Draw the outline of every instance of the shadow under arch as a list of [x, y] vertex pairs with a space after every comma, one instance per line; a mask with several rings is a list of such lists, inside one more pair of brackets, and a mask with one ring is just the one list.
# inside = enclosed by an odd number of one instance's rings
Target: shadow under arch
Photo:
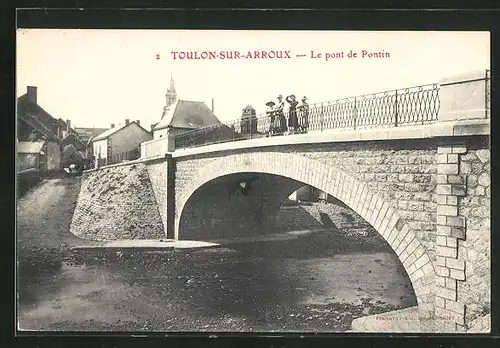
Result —
[[270, 174], [284, 177], [297, 182], [313, 186], [333, 196], [348, 206], [369, 223], [386, 241], [393, 250], [403, 265], [409, 277], [417, 297], [418, 305], [432, 303], [431, 287], [435, 274], [432, 262], [426, 250], [415, 234], [392, 206], [381, 196], [371, 190], [367, 184], [340, 170], [309, 158], [290, 153], [270, 152], [254, 152], [228, 155], [215, 159], [206, 165], [201, 167], [192, 174], [191, 179], [176, 198], [175, 219], [175, 236], [179, 239], [180, 222], [186, 204], [191, 196], [203, 185], [220, 177], [241, 173], [255, 173]]

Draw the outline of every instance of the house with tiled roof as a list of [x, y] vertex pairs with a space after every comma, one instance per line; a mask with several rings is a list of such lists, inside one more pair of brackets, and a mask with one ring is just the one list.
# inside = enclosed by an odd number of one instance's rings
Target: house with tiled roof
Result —
[[18, 170], [35, 169], [42, 175], [47, 172], [60, 169], [61, 144], [61, 140], [66, 134], [68, 130], [68, 125], [62, 123], [51, 115], [37, 103], [37, 87], [31, 86], [27, 86], [27, 93], [17, 98], [17, 108], [16, 112], [17, 118], [17, 166]]
[[93, 155], [96, 167], [117, 163], [124, 161], [136, 159], [140, 156], [140, 143], [154, 139], [152, 134], [141, 126], [139, 121], [130, 122], [127, 118], [124, 124], [112, 125], [113, 127], [98, 135], [92, 139]]
[[78, 134], [80, 139], [83, 143], [88, 144], [91, 140], [93, 138], [105, 132], [111, 128], [105, 128], [85, 127], [75, 127], [75, 130]]
[[[209, 138], [216, 136], [230, 137], [234, 134], [234, 130], [226, 126], [214, 115], [213, 104], [211, 109], [202, 101], [179, 100], [178, 101], [173, 78], [171, 75], [170, 87], [167, 91], [166, 98], [166, 104], [164, 108], [161, 120], [156, 124], [152, 125], [152, 130], [154, 139], [167, 138], [169, 135], [174, 137], [179, 134], [193, 131], [211, 126], [217, 126], [217, 132], [204, 132], [203, 136]], [[200, 138], [199, 141], [205, 141]]]

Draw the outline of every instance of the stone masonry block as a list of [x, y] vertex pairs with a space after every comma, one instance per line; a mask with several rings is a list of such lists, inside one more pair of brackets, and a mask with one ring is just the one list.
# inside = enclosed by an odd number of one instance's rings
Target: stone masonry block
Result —
[[437, 255], [451, 258], [456, 258], [457, 256], [457, 248], [454, 248], [442, 246], [436, 246], [436, 253]]
[[445, 277], [441, 276], [437, 276], [435, 277], [436, 281], [436, 285], [440, 286], [445, 287]]
[[459, 171], [458, 164], [438, 164], [437, 167], [437, 172], [440, 174], [458, 174]]
[[408, 264], [410, 265], [406, 267], [408, 274], [410, 275], [417, 270], [416, 265], [415, 267], [414, 263], [410, 263], [412, 264]]
[[436, 266], [435, 269], [436, 275], [443, 277], [448, 277], [450, 273], [450, 270], [448, 268], [441, 266]]
[[417, 239], [415, 238], [413, 238], [411, 242], [409, 244], [405, 251], [409, 254], [409, 259], [413, 253], [417, 248], [419, 245], [419, 243]]
[[436, 157], [437, 163], [440, 164], [447, 164], [448, 162], [447, 154], [438, 154]]
[[408, 266], [413, 265], [416, 260], [416, 258], [414, 254], [412, 252], [407, 258], [403, 260], [403, 264], [407, 267], [410, 267]]
[[446, 240], [447, 237], [446, 236], [438, 235], [436, 237], [436, 244], [441, 246], [445, 246], [447, 245]]
[[447, 154], [447, 163], [458, 163], [458, 154]]
[[410, 277], [412, 281], [413, 282], [414, 282], [421, 279], [424, 275], [423, 271], [420, 269], [415, 269], [411, 272], [410, 273]]
[[429, 258], [427, 254], [422, 254], [415, 262], [415, 266], [419, 269], [429, 262], [430, 262]]
[[447, 178], [447, 183], [452, 184], [464, 184], [465, 182], [464, 177], [461, 175], [448, 175]]
[[384, 203], [382, 206], [382, 207], [378, 213], [374, 226], [375, 227], [380, 230], [380, 226], [389, 208], [389, 203], [385, 202]]
[[401, 258], [403, 254], [404, 249], [407, 247], [408, 243], [405, 239], [403, 239], [396, 248], [395, 251], [396, 255], [397, 255]]
[[446, 266], [446, 264], [445, 257], [441, 256], [435, 256], [436, 261], [436, 265], [442, 266]]
[[434, 281], [435, 276], [434, 275], [434, 268], [432, 263], [429, 259], [429, 262], [428, 262], [421, 268], [425, 275], [426, 275], [424, 279], [423, 278], [423, 282], [425, 285], [433, 283]]
[[402, 250], [400, 254], [398, 254], [400, 259], [403, 264], [405, 264], [406, 260], [409, 256], [410, 255], [406, 252], [406, 248], [403, 248], [403, 252]]
[[465, 270], [465, 261], [461, 259], [447, 258], [446, 259], [446, 265], [447, 267], [459, 270]]
[[415, 250], [413, 253], [415, 255], [416, 259], [420, 258], [422, 255], [426, 253], [426, 251], [424, 247], [422, 246], [424, 245], [419, 245]]
[[442, 205], [446, 205], [447, 203], [447, 197], [449, 196], [445, 195], [438, 195], [440, 194], [436, 195], [436, 200], [437, 204]]
[[437, 174], [436, 177], [436, 183], [439, 184], [444, 184], [448, 183], [447, 179], [447, 175], [445, 174]]
[[458, 247], [458, 243], [457, 238], [451, 237], [446, 237], [446, 246], [451, 247]]
[[451, 227], [451, 235], [452, 237], [460, 239], [465, 240], [466, 236], [466, 231], [464, 227]]
[[439, 153], [437, 154], [446, 153], [452, 153], [452, 146], [439, 146], [437, 152]]
[[465, 227], [465, 218], [462, 216], [446, 216], [446, 225], [449, 226], [461, 227]]
[[450, 277], [459, 280], [465, 280], [465, 271], [463, 270], [450, 269]]
[[466, 186], [464, 185], [454, 184], [453, 186], [452, 184], [452, 189], [451, 193], [452, 195], [461, 196], [465, 196], [466, 194]]
[[458, 204], [458, 200], [456, 196], [451, 195], [449, 196], [445, 196], [446, 198], [446, 203], [443, 204], [452, 205], [456, 205]]
[[444, 298], [449, 300], [456, 301], [457, 296], [457, 292], [453, 290], [446, 288], [438, 286], [436, 286], [436, 295], [437, 295]]
[[451, 185], [449, 184], [438, 184], [436, 188], [436, 193], [440, 195], [451, 195], [452, 189]]
[[453, 145], [452, 149], [452, 153], [457, 154], [462, 154], [467, 152], [467, 147], [464, 145]]
[[458, 209], [456, 206], [444, 205], [438, 205], [437, 210], [437, 214], [441, 215], [450, 216], [457, 216], [458, 214]]
[[445, 285], [444, 285], [446, 288], [451, 289], [455, 291], [457, 290], [457, 281], [456, 279], [448, 278], [444, 278], [445, 280]]
[[436, 223], [437, 225], [441, 225], [446, 226], [447, 224], [447, 217], [445, 216], [436, 216]]
[[[387, 241], [391, 246], [393, 245], [398, 234], [398, 231], [394, 228], [392, 228], [388, 234]], [[386, 229], [387, 231], [387, 228]]]

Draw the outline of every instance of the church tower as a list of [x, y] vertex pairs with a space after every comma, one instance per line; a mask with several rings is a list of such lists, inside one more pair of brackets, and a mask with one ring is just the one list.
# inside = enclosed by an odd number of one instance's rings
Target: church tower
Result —
[[166, 106], [167, 108], [173, 104], [177, 101], [177, 97], [173, 76], [171, 73], [170, 86], [167, 91], [166, 96]]
[[165, 96], [166, 98], [166, 103], [163, 110], [162, 119], [163, 119], [166, 113], [169, 109], [171, 105], [175, 104], [177, 100], [177, 97], [173, 76], [171, 73], [170, 85]]

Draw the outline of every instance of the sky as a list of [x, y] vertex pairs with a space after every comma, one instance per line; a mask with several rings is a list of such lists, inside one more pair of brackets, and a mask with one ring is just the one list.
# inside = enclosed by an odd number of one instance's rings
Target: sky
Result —
[[[265, 102], [276, 99], [277, 94], [307, 96], [312, 103], [437, 82], [442, 78], [490, 68], [490, 32], [450, 32], [416, 31], [412, 32], [308, 31], [210, 31], [168, 30], [101, 30], [19, 29], [17, 33], [16, 93], [18, 97], [24, 94], [28, 85], [38, 87], [38, 103], [54, 117], [71, 120], [72, 127], [109, 127], [111, 123], [120, 124], [126, 119], [139, 120], [147, 129], [161, 118], [171, 74], [174, 78], [178, 99], [204, 101], [210, 108], [213, 97], [216, 116], [222, 121], [239, 119], [243, 108], [250, 103], [259, 114], [265, 112]], [[243, 56], [252, 51], [288, 51], [290, 59], [199, 59], [173, 59], [172, 52], [237, 51]], [[390, 53], [388, 58], [360, 58], [362, 51]], [[343, 53], [344, 58], [326, 60], [326, 54]], [[348, 58], [347, 53], [351, 51], [359, 54], [357, 58]]]

